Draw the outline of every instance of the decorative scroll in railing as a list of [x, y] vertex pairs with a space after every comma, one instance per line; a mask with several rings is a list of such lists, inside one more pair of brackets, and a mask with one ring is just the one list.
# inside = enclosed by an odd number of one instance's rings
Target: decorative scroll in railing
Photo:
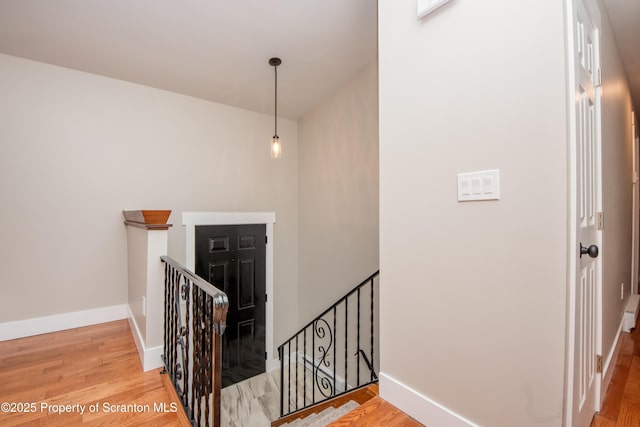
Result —
[[281, 416], [287, 415], [377, 381], [378, 351], [378, 272], [376, 272], [326, 310], [280, 346], [278, 349], [280, 361], [280, 410]]
[[225, 331], [228, 306], [228, 298], [225, 294], [169, 257], [163, 256], [161, 260], [165, 263], [164, 332], [164, 352], [163, 356], [165, 367], [181, 400], [188, 418], [193, 426], [220, 426], [221, 352], [221, 336]]

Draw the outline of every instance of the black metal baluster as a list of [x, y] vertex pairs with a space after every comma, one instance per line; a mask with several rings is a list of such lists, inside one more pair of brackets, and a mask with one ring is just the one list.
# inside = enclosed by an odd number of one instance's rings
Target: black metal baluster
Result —
[[296, 335], [296, 347], [295, 345], [296, 351], [296, 359], [295, 357], [296, 362], [295, 383], [295, 409], [297, 410], [299, 409], [298, 402], [298, 393], [299, 395], [298, 386], [298, 368], [299, 370], [298, 361], [298, 335]]
[[205, 312], [206, 296], [204, 292], [200, 296], [200, 300], [202, 317], [202, 321], [200, 325], [201, 333], [200, 341], [201, 351], [200, 379], [199, 388], [199, 398], [201, 407], [200, 410], [200, 415], [198, 419], [198, 425], [202, 424], [203, 417], [207, 407], [206, 392], [206, 376], [205, 372], [206, 356], [205, 357], [206, 350], [205, 346], [206, 342], [206, 332], [203, 328], [206, 322], [206, 310]]
[[170, 334], [171, 352], [171, 358], [172, 370], [174, 377], [174, 384], [177, 384], [177, 378], [178, 374], [177, 365], [177, 352], [176, 343], [175, 336], [176, 338], [177, 319], [176, 306], [175, 301], [178, 296], [180, 283], [181, 279], [181, 275], [177, 271], [176, 275], [176, 279], [172, 287], [171, 308], [171, 330]]
[[280, 361], [280, 417], [284, 416], [284, 359], [283, 355], [284, 345], [281, 345], [278, 349]]
[[174, 288], [174, 296], [172, 300], [172, 307], [173, 319], [172, 334], [173, 356], [174, 370], [176, 377], [175, 384], [179, 385], [182, 379], [180, 376], [182, 366], [179, 359], [179, 347], [178, 343], [179, 337], [179, 309], [178, 311], [181, 288], [181, 283], [184, 279], [181, 275], [177, 284]]
[[164, 341], [163, 356], [164, 365], [166, 370], [168, 355], [168, 306], [167, 306], [170, 275], [170, 270], [171, 268], [168, 263], [165, 263], [165, 278], [164, 282], [165, 286], [164, 291], [164, 311], [163, 315], [164, 325], [164, 333], [163, 337]]
[[[175, 342], [174, 338], [175, 322], [175, 315], [174, 311], [175, 305], [174, 301], [175, 297], [175, 280], [171, 288], [170, 313], [169, 349], [170, 349], [169, 361], [170, 365], [170, 370], [172, 378], [172, 381], [175, 385], [176, 381], [176, 375], [175, 352]], [[176, 273], [176, 281], [177, 279], [177, 275]]]
[[167, 304], [166, 306], [167, 298], [167, 292], [168, 274], [169, 266], [166, 262], [164, 265], [164, 274], [163, 303], [164, 307], [163, 316], [163, 353], [162, 355], [164, 363], [166, 364], [166, 357], [167, 341], [166, 343], [167, 335]]
[[311, 404], [315, 404], [315, 386], [316, 388], [315, 379], [315, 326], [315, 322], [313, 322], [311, 326], [312, 330], [312, 356], [311, 360], [312, 368], [312, 397]]
[[306, 363], [307, 354], [306, 351], [306, 332], [307, 328], [303, 329], [303, 404], [306, 408], [307, 403], [306, 382], [306, 376], [307, 378], [306, 370], [307, 372]]
[[291, 340], [289, 340], [288, 345], [288, 402], [289, 400], [288, 407], [288, 411], [291, 412]]
[[205, 341], [204, 347], [205, 352], [204, 375], [204, 381], [205, 391], [204, 395], [205, 403], [205, 411], [204, 422], [207, 426], [209, 424], [210, 404], [209, 396], [212, 390], [212, 352], [213, 346], [212, 339], [213, 329], [212, 331], [213, 319], [213, 300], [211, 296], [207, 294], [205, 297], [205, 337], [204, 335]]
[[187, 407], [191, 407], [189, 399], [189, 379], [192, 375], [191, 368], [189, 361], [190, 357], [190, 307], [191, 293], [189, 289], [185, 293], [185, 323], [184, 325], [185, 329], [184, 333], [185, 351], [185, 370], [185, 380], [183, 389], [184, 393], [182, 401]]
[[176, 384], [180, 383], [181, 378], [179, 378], [180, 367], [178, 343], [179, 313], [178, 309], [179, 303], [181, 282], [182, 280], [182, 276], [179, 276], [179, 280], [174, 288], [174, 295], [172, 301], [172, 315], [173, 319], [172, 334], [173, 355], [174, 371], [176, 374]]
[[188, 397], [188, 382], [190, 373], [189, 369], [188, 350], [187, 330], [188, 320], [188, 311], [185, 315], [185, 322], [182, 326], [182, 315], [181, 310], [182, 302], [182, 298], [184, 295], [185, 303], [185, 310], [187, 307], [189, 285], [191, 284], [190, 280], [185, 280], [185, 285], [186, 287], [184, 292], [181, 290], [180, 296], [178, 300], [177, 308], [179, 324], [181, 324], [178, 334], [181, 349], [183, 370], [181, 392], [182, 390], [181, 400], [185, 403]]
[[192, 421], [198, 420], [200, 417], [200, 411], [201, 405], [199, 389], [201, 380], [201, 340], [201, 322], [200, 289], [194, 287], [193, 293], [194, 315], [194, 322], [193, 326], [194, 332], [194, 377], [192, 383], [192, 392], [194, 401], [193, 410]]
[[201, 321], [199, 326], [198, 326], [201, 332], [200, 335], [200, 353], [201, 351], [200, 359], [201, 359], [199, 371], [200, 371], [199, 392], [199, 400], [200, 408], [198, 420], [198, 425], [201, 425], [206, 403], [204, 400], [205, 392], [205, 383], [206, 379], [204, 373], [204, 364], [206, 360], [204, 354], [206, 350], [204, 347], [205, 337], [205, 332], [202, 327], [205, 321], [205, 310], [204, 306], [205, 302], [205, 293], [201, 291], [199, 296], [200, 300], [200, 305]]
[[[370, 359], [371, 367], [374, 368], [374, 278], [372, 277], [370, 282], [371, 286], [370, 296], [371, 300], [371, 304], [370, 308], [371, 312], [370, 315], [370, 323], [371, 321], [370, 330]], [[374, 381], [375, 374], [372, 368], [371, 373], [370, 381]]]
[[201, 416], [199, 419], [200, 426], [207, 410], [208, 405], [208, 401], [206, 393], [206, 331], [203, 327], [206, 323], [207, 320], [206, 315], [206, 294], [203, 292], [201, 295], [202, 322], [200, 327], [202, 331], [201, 340], [202, 363], [200, 368], [201, 372], [200, 390], [201, 410]]
[[167, 347], [165, 351], [167, 352], [167, 358], [165, 362], [167, 368], [172, 382], [175, 380], [172, 361], [172, 347], [171, 343], [172, 325], [173, 318], [172, 313], [172, 306], [173, 290], [175, 279], [175, 272], [173, 272], [172, 277], [170, 281], [170, 286], [168, 290], [168, 299], [169, 297], [167, 316], [168, 326]]
[[360, 346], [360, 327], [361, 307], [360, 288], [358, 288], [357, 293], [357, 334], [356, 357], [356, 364], [357, 386], [361, 385], [360, 384], [360, 360], [359, 356]]
[[336, 325], [337, 317], [337, 306], [333, 306], [333, 331], [334, 329], [333, 338], [333, 394], [335, 395], [337, 394], [336, 381], [336, 366], [337, 368], [336, 354], [337, 329]]
[[345, 378], [345, 390], [346, 392], [348, 381], [348, 298], [349, 297], [345, 298], [345, 347], [344, 351], [345, 375], [344, 380]]
[[193, 375], [190, 390], [192, 400], [191, 415], [190, 420], [192, 421], [195, 419], [198, 405], [196, 388], [199, 377], [198, 371], [199, 367], [199, 357], [200, 351], [198, 343], [199, 332], [198, 323], [198, 310], [197, 303], [198, 299], [197, 296], [198, 290], [195, 286], [192, 290], [192, 305], [193, 315], [192, 320], [193, 338], [192, 336], [194, 358], [193, 363]]

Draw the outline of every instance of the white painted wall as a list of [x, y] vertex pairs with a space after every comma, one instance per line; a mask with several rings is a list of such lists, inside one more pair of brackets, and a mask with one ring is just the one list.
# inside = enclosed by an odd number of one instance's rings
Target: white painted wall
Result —
[[[603, 209], [605, 221], [602, 252], [603, 260], [603, 353], [605, 359], [614, 349], [615, 343], [631, 286], [632, 220], [632, 176], [633, 172], [631, 112], [632, 107], [630, 91], [606, 9], [603, 1], [599, 1], [602, 18], [601, 40], [602, 92], [602, 117]], [[622, 301], [620, 287], [624, 282], [624, 299]]]
[[299, 245], [300, 251], [299, 284], [299, 306], [300, 324], [305, 324], [359, 283], [377, 270], [379, 266], [378, 197], [378, 124], [377, 61], [369, 65], [298, 122], [299, 151]]
[[269, 156], [269, 143], [273, 130], [273, 117], [134, 84], [0, 54], [0, 147], [0, 221], [2, 232], [0, 243], [0, 269], [4, 272], [0, 287], [0, 323], [127, 303], [127, 265], [126, 234], [121, 211], [125, 209], [173, 209], [169, 222], [176, 224], [169, 232], [169, 255], [184, 263], [184, 230], [179, 224], [182, 211], [275, 211], [278, 219], [275, 229], [275, 307], [276, 343], [293, 330], [297, 321], [297, 201], [297, 124], [288, 120], [279, 120], [279, 131], [284, 147], [283, 159], [273, 162]]
[[[424, 423], [436, 427], [470, 424], [448, 414], [436, 422], [428, 411], [446, 414], [428, 399], [480, 426], [561, 426], [562, 418], [567, 270], [567, 140], [563, 2], [453, 0], [422, 21], [417, 20], [414, 0], [379, 0], [380, 194], [381, 343], [381, 396]], [[457, 203], [456, 173], [499, 168], [502, 194], [499, 201]], [[417, 403], [406, 396], [419, 396]]]
[[[567, 146], [563, 4], [456, 0], [423, 21], [416, 21], [414, 1], [379, 1], [381, 212], [381, 344], [381, 395], [418, 418], [431, 410], [443, 416], [440, 425], [431, 418], [431, 425], [559, 426], [562, 422], [566, 289], [567, 213]], [[629, 293], [631, 241], [631, 108], [629, 90], [603, 3], [602, 44], [603, 108], [603, 183], [605, 222], [603, 249], [603, 356], [612, 352], [624, 308], [619, 284], [625, 282], [625, 295]], [[502, 198], [499, 202], [457, 203], [455, 173], [500, 168]], [[453, 417], [438, 404], [463, 418]], [[421, 340], [411, 336], [418, 328]]]

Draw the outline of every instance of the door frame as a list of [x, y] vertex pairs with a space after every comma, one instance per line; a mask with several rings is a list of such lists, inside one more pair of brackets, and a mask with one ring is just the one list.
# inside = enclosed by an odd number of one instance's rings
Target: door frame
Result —
[[[575, 92], [577, 84], [574, 49], [574, 26], [578, 0], [565, 0], [565, 34], [567, 98], [568, 187], [567, 285], [565, 363], [563, 427], [589, 427], [574, 425], [573, 414], [573, 389], [576, 367], [574, 363], [577, 326], [575, 321], [576, 311], [576, 285], [577, 273], [576, 256], [580, 243], [577, 236], [577, 214], [578, 180], [576, 118], [576, 96]], [[596, 301], [595, 314], [596, 318], [595, 345], [597, 354], [602, 355], [602, 317], [603, 231], [599, 229], [596, 244], [600, 249], [600, 256], [596, 259], [598, 272], [596, 279]], [[596, 107], [598, 112], [596, 141], [597, 149], [597, 182], [598, 186], [596, 206], [596, 212], [602, 212], [602, 134], [601, 85], [595, 87], [596, 95]], [[599, 8], [593, 11], [592, 6], [598, 7], [596, 0], [583, 0], [591, 15], [597, 12], [597, 16], [591, 16], [596, 30], [596, 42], [598, 46], [598, 64], [602, 69], [600, 40], [601, 20]], [[594, 389], [596, 395], [594, 413], [600, 409], [602, 393], [601, 386], [603, 373], [596, 373]]]
[[274, 225], [276, 221], [276, 212], [182, 212], [182, 224], [186, 229], [186, 266], [190, 271], [195, 271], [195, 227], [201, 225], [234, 225], [265, 224], [267, 240], [265, 256], [265, 285], [267, 297], [265, 312], [265, 349], [267, 353], [265, 364], [266, 371], [270, 372], [280, 367], [274, 349], [274, 302], [275, 298], [274, 287], [273, 269], [274, 255], [273, 247], [274, 239]]
[[631, 114], [632, 127], [631, 132], [633, 164], [633, 184], [632, 188], [633, 194], [632, 201], [632, 233], [633, 237], [632, 248], [632, 272], [630, 292], [633, 294], [638, 294], [638, 284], [640, 277], [640, 260], [639, 256], [640, 246], [640, 190], [639, 175], [640, 163], [639, 142], [637, 136], [637, 132], [635, 120], [635, 113], [632, 109]]

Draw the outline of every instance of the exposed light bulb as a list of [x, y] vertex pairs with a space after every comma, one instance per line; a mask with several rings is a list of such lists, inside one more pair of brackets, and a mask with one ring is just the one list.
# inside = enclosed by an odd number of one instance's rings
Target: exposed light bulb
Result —
[[272, 139], [271, 146], [271, 158], [274, 159], [280, 159], [282, 155], [281, 145], [280, 138], [276, 135], [274, 135]]

